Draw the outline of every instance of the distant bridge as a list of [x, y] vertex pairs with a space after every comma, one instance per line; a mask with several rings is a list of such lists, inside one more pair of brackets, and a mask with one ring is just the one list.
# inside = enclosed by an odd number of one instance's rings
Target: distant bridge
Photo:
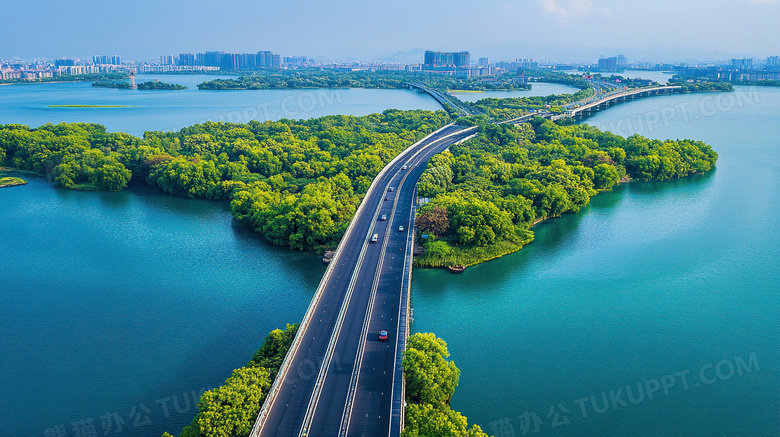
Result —
[[568, 116], [581, 119], [588, 117], [601, 110], [609, 107], [615, 104], [638, 98], [677, 92], [683, 88], [680, 86], [661, 86], [659, 87], [650, 87], [634, 89], [613, 94], [608, 95], [595, 101], [588, 103], [580, 102], [578, 106], [570, 110]]
[[443, 93], [419, 83], [408, 83], [409, 89], [415, 89], [430, 95], [438, 101], [445, 108], [448, 106], [452, 107], [459, 112], [459, 114], [467, 116], [469, 115], [473, 115], [475, 111], [471, 108], [461, 102], [456, 98], [451, 98]]

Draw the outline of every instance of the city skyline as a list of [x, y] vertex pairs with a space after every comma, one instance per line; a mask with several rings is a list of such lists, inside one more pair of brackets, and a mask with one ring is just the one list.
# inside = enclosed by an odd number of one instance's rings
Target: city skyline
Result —
[[[474, 4], [462, 1], [414, 3], [405, 1], [389, 6], [346, 2], [322, 4], [309, 1], [286, 2], [282, 4], [254, 3], [242, 0], [229, 8], [217, 7], [211, 2], [196, 0], [185, 5], [140, 0], [131, 8], [123, 7], [108, 11], [94, 0], [84, 0], [76, 4], [63, 4], [49, 0], [38, 0], [38, 8], [25, 4], [6, 5], [7, 24], [0, 31], [0, 38], [7, 42], [0, 50], [0, 58], [44, 58], [71, 57], [88, 58], [99, 53], [117, 53], [126, 59], [155, 60], [161, 55], [216, 50], [251, 53], [261, 46], [285, 56], [309, 56], [324, 60], [390, 60], [423, 50], [470, 51], [472, 56], [507, 60], [519, 57], [530, 57], [568, 62], [589, 61], [619, 53], [636, 60], [680, 62], [688, 60], [713, 61], [747, 57], [765, 58], [777, 54], [780, 32], [774, 24], [780, 15], [780, 4], [774, 0], [748, 0], [709, 2], [694, 0], [681, 5], [668, 0], [646, 3], [625, 4], [615, 0], [535, 0], [520, 4], [504, 1], [490, 1]], [[481, 28], [482, 32], [468, 32], [472, 28]]]

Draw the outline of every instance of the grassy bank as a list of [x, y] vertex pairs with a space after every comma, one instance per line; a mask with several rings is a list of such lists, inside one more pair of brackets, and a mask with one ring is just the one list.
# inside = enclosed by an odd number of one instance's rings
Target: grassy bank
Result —
[[0, 188], [16, 186], [24, 185], [28, 183], [26, 180], [20, 178], [14, 177], [0, 177]]
[[498, 258], [517, 251], [533, 240], [533, 234], [531, 234], [528, 240], [522, 242], [502, 241], [488, 246], [466, 247], [452, 246], [443, 241], [439, 241], [428, 243], [435, 245], [438, 243], [443, 243], [447, 246], [439, 245], [436, 250], [426, 250], [425, 253], [414, 259], [414, 267], [423, 267], [442, 268], [450, 266], [462, 266], [466, 267], [471, 266], [487, 261]]

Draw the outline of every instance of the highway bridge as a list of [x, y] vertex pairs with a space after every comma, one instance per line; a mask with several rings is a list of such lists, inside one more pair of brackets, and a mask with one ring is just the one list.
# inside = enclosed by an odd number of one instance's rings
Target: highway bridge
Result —
[[410, 89], [420, 91], [429, 94], [441, 104], [445, 109], [448, 105], [458, 111], [459, 115], [463, 115], [467, 116], [472, 115], [476, 112], [467, 105], [464, 104], [456, 98], [452, 98], [441, 92], [419, 83], [409, 83], [408, 85]]
[[[341, 241], [317, 289], [284, 362], [250, 433], [250, 437], [356, 436], [399, 436], [403, 422], [404, 392], [401, 357], [408, 334], [409, 286], [411, 279], [413, 232], [417, 182], [431, 156], [476, 134], [476, 127], [465, 127], [449, 124], [411, 146], [387, 165], [374, 180]], [[379, 330], [387, 330], [387, 341], [379, 341]]]
[[569, 112], [569, 116], [576, 118], [585, 118], [603, 109], [605, 109], [615, 104], [638, 98], [676, 92], [681, 90], [682, 86], [661, 86], [659, 87], [653, 87], [639, 88], [610, 94], [594, 101], [588, 103], [584, 102], [577, 103], [580, 105], [572, 108]]

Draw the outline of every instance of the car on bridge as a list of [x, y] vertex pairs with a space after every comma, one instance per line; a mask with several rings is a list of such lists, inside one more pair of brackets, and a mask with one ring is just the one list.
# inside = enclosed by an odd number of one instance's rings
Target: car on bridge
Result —
[[378, 240], [378, 234], [373, 234], [373, 236], [372, 236], [370, 241], [373, 243], [377, 242]]
[[403, 165], [405, 166], [402, 166], [402, 170], [407, 170], [408, 166], [407, 168], [407, 165]]
[[382, 214], [380, 217], [380, 221], [385, 221], [387, 220], [387, 216], [386, 214]]
[[402, 226], [399, 226], [398, 230], [399, 232], [403, 232], [404, 230], [404, 226], [400, 225]]
[[388, 334], [386, 330], [380, 330], [379, 335], [379, 341], [387, 341], [388, 337]]

